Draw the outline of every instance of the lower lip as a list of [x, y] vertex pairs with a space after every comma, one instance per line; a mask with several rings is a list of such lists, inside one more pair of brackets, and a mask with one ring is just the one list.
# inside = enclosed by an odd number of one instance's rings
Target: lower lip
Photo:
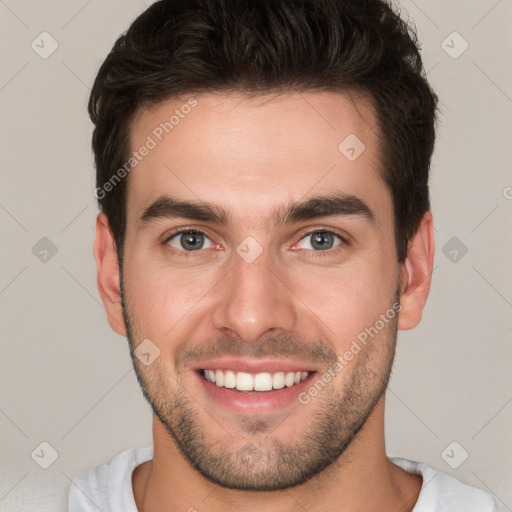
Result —
[[206, 394], [217, 403], [233, 411], [250, 414], [272, 412], [285, 408], [298, 401], [298, 395], [305, 390], [309, 386], [309, 382], [315, 372], [311, 372], [305, 380], [290, 387], [285, 387], [280, 390], [243, 392], [233, 389], [218, 386], [202, 377], [199, 370], [194, 372], [199, 383]]

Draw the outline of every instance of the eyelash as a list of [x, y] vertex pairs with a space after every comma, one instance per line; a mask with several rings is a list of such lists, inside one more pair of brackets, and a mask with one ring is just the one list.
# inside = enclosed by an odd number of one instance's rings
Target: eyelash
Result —
[[[332, 234], [338, 237], [342, 241], [339, 245], [331, 249], [321, 251], [307, 250], [315, 255], [311, 257], [325, 257], [337, 252], [350, 244], [347, 238], [332, 228], [318, 228], [302, 234], [297, 243], [299, 242], [308, 236], [319, 232]], [[184, 227], [186, 228], [181, 228], [173, 232], [162, 241], [161, 245], [168, 251], [183, 257], [193, 257], [198, 255], [194, 254], [202, 251], [203, 250], [193, 251], [177, 250], [169, 246], [168, 243], [171, 239], [178, 235], [188, 233], [201, 233], [210, 239], [206, 231], [198, 227], [190, 228]]]

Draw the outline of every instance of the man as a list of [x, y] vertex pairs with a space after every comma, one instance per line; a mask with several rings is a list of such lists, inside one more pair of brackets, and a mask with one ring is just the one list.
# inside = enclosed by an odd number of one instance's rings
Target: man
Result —
[[393, 360], [398, 329], [412, 329], [419, 323], [430, 287], [434, 250], [433, 222], [429, 204], [428, 175], [434, 145], [437, 98], [425, 79], [415, 36], [389, 5], [380, 0], [161, 0], [144, 12], [118, 41], [100, 69], [91, 94], [89, 109], [95, 127], [93, 142], [97, 171], [96, 196], [100, 203], [94, 252], [98, 268], [98, 285], [111, 328], [128, 339], [135, 370], [144, 395], [152, 407], [154, 448], [125, 451], [110, 462], [75, 480], [70, 493], [70, 510], [135, 511], [402, 511], [493, 511], [493, 497], [417, 462], [387, 457], [384, 440], [384, 398]]

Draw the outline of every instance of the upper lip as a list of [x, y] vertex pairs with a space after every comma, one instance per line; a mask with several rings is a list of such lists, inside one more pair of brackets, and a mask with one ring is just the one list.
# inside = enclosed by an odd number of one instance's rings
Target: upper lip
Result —
[[272, 373], [281, 371], [286, 372], [293, 372], [302, 371], [313, 372], [317, 369], [306, 363], [286, 361], [286, 360], [281, 361], [274, 359], [261, 359], [224, 358], [208, 360], [191, 366], [193, 370], [207, 369], [214, 370], [230, 370], [251, 373], [257, 373], [268, 372]]

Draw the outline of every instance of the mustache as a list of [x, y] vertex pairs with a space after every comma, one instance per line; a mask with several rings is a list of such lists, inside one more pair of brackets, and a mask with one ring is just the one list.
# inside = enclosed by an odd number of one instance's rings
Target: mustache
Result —
[[336, 352], [322, 340], [308, 341], [290, 334], [275, 336], [270, 336], [254, 342], [245, 342], [231, 337], [223, 336], [205, 346], [183, 346], [177, 352], [175, 362], [177, 368], [186, 366], [198, 360], [218, 358], [229, 356], [236, 357], [270, 358], [278, 356], [284, 360], [303, 361], [309, 362], [313, 365], [323, 364], [328, 365], [334, 364], [338, 357]]

